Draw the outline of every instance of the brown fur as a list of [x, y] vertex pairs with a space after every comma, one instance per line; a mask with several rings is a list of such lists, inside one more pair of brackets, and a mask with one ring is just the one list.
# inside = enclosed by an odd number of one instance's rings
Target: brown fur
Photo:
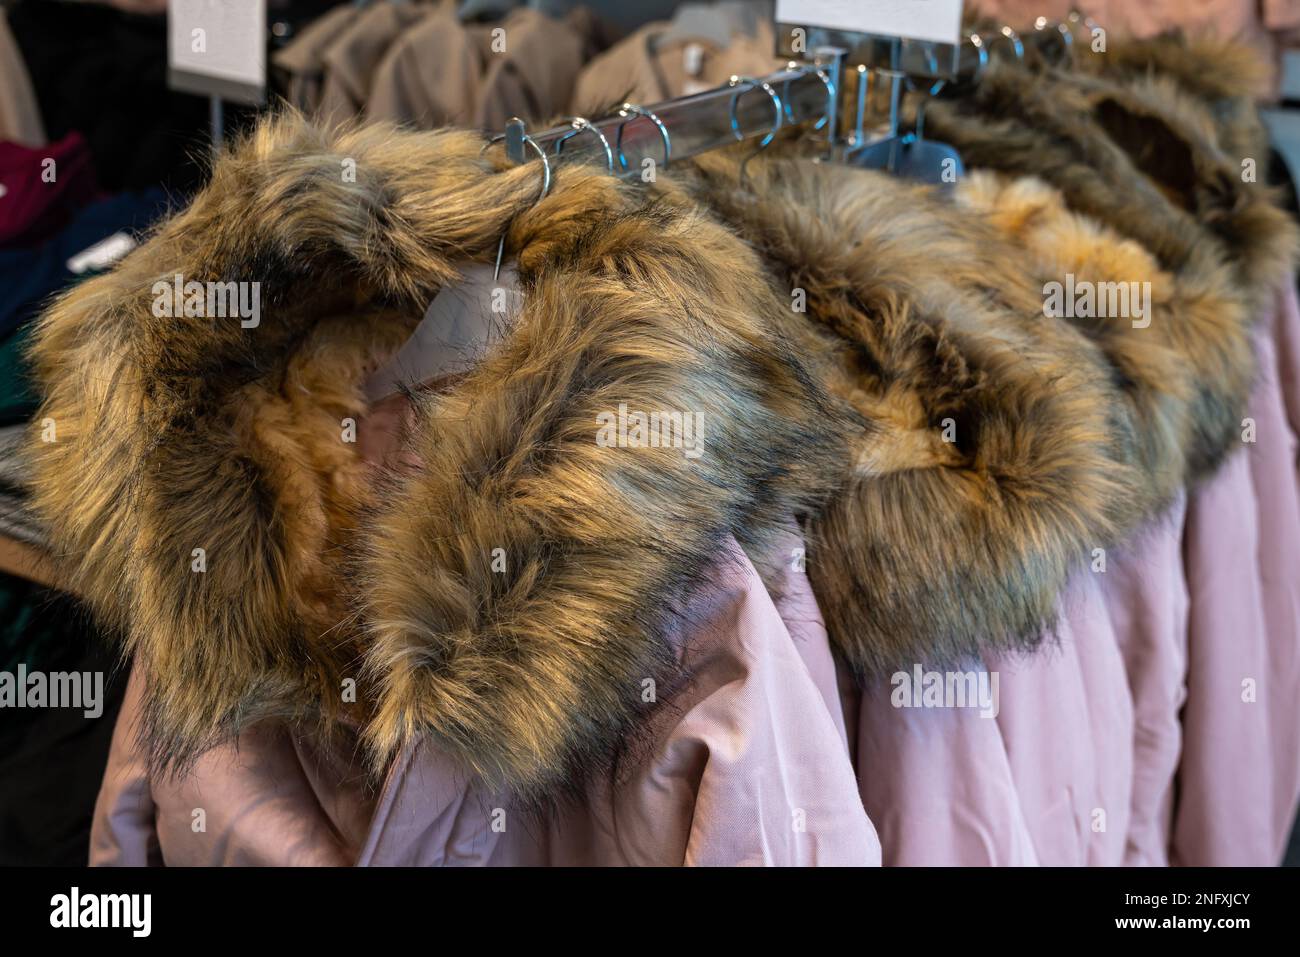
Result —
[[[1040, 283], [1061, 282], [1067, 274], [1091, 283], [1146, 281], [1151, 283], [1150, 326], [1136, 329], [1128, 316], [1055, 321], [1070, 322], [1100, 347], [1113, 372], [1125, 408], [1123, 434], [1127, 442], [1122, 457], [1137, 466], [1128, 477], [1137, 481], [1122, 493], [1145, 517], [1160, 511], [1183, 486], [1188, 472], [1187, 452], [1196, 444], [1195, 398], [1197, 389], [1196, 368], [1187, 361], [1186, 349], [1222, 328], [1216, 321], [1225, 304], [1199, 284], [1189, 285], [1160, 267], [1144, 247], [1068, 209], [1060, 193], [1036, 178], [1010, 179], [983, 170], [969, 174], [955, 190], [958, 204], [997, 228], [1021, 250], [1023, 265]], [[1223, 361], [1248, 371], [1251, 358], [1244, 342], [1232, 341]]]
[[1176, 30], [1161, 35], [1147, 38], [1127, 37], [1111, 38], [1104, 53], [1094, 53], [1088, 44], [1075, 45], [1074, 69], [1118, 81], [1164, 77], [1175, 82], [1179, 88], [1197, 100], [1212, 120], [1218, 132], [1218, 143], [1227, 157], [1254, 157], [1260, 164], [1262, 182], [1269, 151], [1269, 138], [1255, 104], [1271, 92], [1272, 69], [1255, 48], [1237, 40], [1205, 35], [1190, 36]]
[[977, 88], [955, 101], [934, 104], [926, 114], [930, 135], [957, 146], [970, 167], [1038, 177], [1059, 190], [1069, 208], [1093, 219], [1145, 247], [1161, 270], [1175, 278], [1179, 297], [1189, 308], [1178, 309], [1160, 332], [1191, 367], [1197, 394], [1192, 419], [1198, 434], [1187, 454], [1191, 479], [1210, 473], [1234, 444], [1253, 376], [1250, 354], [1250, 329], [1281, 283], [1293, 273], [1298, 244], [1296, 227], [1265, 188], [1242, 180], [1240, 161], [1223, 154], [1210, 112], [1168, 77], [1143, 77], [1116, 82], [1096, 77], [1055, 74], [1032, 77], [1016, 65], [996, 64]]
[[[871, 173], [798, 161], [754, 161], [749, 170], [758, 199], [736, 187], [735, 172], [724, 157], [703, 157], [701, 197], [755, 241], [790, 287], [808, 291], [808, 318], [788, 314], [783, 332], [820, 359], [819, 372], [868, 424], [854, 440], [844, 489], [812, 524], [809, 570], [833, 638], [857, 672], [866, 675], [922, 662], [934, 665], [966, 661], [984, 651], [1032, 648], [1054, 620], [1058, 595], [1071, 572], [1093, 547], [1104, 547], [1137, 524], [1152, 502], [1128, 493], [1142, 484], [1113, 374], [1094, 344], [1067, 324], [1044, 321], [1040, 288], [1021, 264], [1024, 256], [981, 219], [952, 206], [932, 190]], [[942, 437], [946, 419], [956, 425], [955, 443]]]

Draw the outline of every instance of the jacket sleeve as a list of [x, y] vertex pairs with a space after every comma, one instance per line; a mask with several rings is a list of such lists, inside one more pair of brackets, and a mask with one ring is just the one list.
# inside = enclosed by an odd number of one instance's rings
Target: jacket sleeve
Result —
[[134, 668], [129, 679], [126, 695], [114, 729], [108, 762], [95, 807], [90, 840], [89, 861], [90, 866], [159, 866], [162, 862], [154, 823], [156, 809], [153, 799], [146, 760], [138, 745], [135, 727], [141, 705], [142, 681]]

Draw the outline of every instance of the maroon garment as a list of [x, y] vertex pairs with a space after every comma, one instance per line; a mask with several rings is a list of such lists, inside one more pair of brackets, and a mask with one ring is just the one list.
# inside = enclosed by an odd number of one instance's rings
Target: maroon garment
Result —
[[95, 198], [99, 190], [88, 147], [79, 133], [71, 132], [60, 141], [39, 148], [29, 148], [12, 142], [0, 142], [0, 247], [27, 246], [36, 244], [59, 232], [69, 221], [74, 213]]

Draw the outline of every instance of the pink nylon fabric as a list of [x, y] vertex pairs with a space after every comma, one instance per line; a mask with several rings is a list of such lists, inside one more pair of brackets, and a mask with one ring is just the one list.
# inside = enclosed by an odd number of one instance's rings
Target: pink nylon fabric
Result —
[[[135, 676], [116, 733], [93, 830], [91, 861], [97, 864], [404, 864], [879, 865], [880, 844], [858, 797], [829, 646], [806, 576], [795, 567], [799, 542], [793, 535], [782, 547], [783, 586], [776, 603], [736, 545], [691, 606], [673, 643], [691, 680], [656, 707], [643, 740], [630, 743], [624, 760], [577, 801], [532, 814], [459, 772], [431, 747], [418, 748], [395, 765], [373, 807], [355, 778], [333, 787], [315, 752], [274, 725], [259, 726], [209, 753], [180, 781], [149, 780], [131, 730], [140, 706], [140, 689]], [[206, 814], [206, 832], [190, 828], [196, 807]]]
[[1300, 491], [1294, 479], [1300, 444], [1287, 416], [1282, 388], [1275, 329], [1278, 325], [1300, 323], [1295, 286], [1290, 283], [1279, 295], [1278, 310], [1259, 337], [1260, 384], [1250, 410], [1263, 434], [1248, 448], [1259, 519], [1259, 561], [1267, 640], [1267, 685], [1258, 697], [1267, 712], [1270, 744], [1272, 863], [1281, 862], [1300, 800]]
[[[1277, 379], [1287, 422], [1293, 435], [1300, 436], [1300, 310], [1296, 305], [1297, 295], [1295, 289], [1289, 288], [1282, 291], [1274, 339], [1276, 347]], [[1300, 456], [1295, 460], [1297, 481], [1300, 482]]]
[[1186, 701], [1187, 647], [1189, 600], [1182, 559], [1182, 533], [1186, 510], [1186, 497], [1180, 495], [1163, 519], [1145, 532], [1135, 543], [1109, 555], [1103, 583], [1106, 605], [1123, 659], [1134, 713], [1133, 746], [1133, 776], [1128, 835], [1122, 861], [1127, 866], [1168, 866], [1174, 797], [1174, 784], [1182, 749], [1181, 711]]
[[1293, 390], [1295, 378], [1280, 365], [1274, 339], [1295, 341], [1300, 316], [1294, 287], [1280, 291], [1276, 312], [1264, 319], [1257, 342], [1259, 377], [1249, 408], [1256, 435], [1190, 501], [1184, 544], [1191, 607], [1189, 631], [1188, 703], [1184, 715], [1184, 747], [1178, 775], [1180, 802], [1174, 818], [1171, 862], [1189, 865], [1273, 865], [1280, 862], [1300, 798], [1300, 499], [1296, 485], [1297, 437], [1287, 418], [1284, 383]]
[[1027, 810], [1021, 803], [998, 722], [970, 709], [896, 709], [890, 704], [891, 686], [884, 681], [863, 691], [858, 716], [857, 750], [859, 781], [863, 801], [879, 833], [886, 866], [957, 865], [1006, 865], [1029, 866], [1038, 864]]
[[1121, 863], [1130, 816], [1133, 716], [1123, 664], [1096, 574], [1082, 573], [1064, 596], [1057, 633], [1033, 656], [995, 658], [972, 667], [998, 674], [998, 713], [992, 718], [971, 707], [898, 708], [891, 705], [891, 685], [882, 681], [862, 694], [857, 739], [858, 771], [863, 801], [879, 831], [887, 865], [1092, 865]]
[[272, 865], [297, 866], [349, 864], [365, 832], [370, 809], [358, 776], [323, 767], [321, 756], [305, 741], [270, 722], [254, 727], [234, 742], [204, 754], [191, 771], [178, 779], [151, 779], [135, 735], [142, 705], [143, 683], [133, 671], [115, 730], [92, 826], [90, 856], [91, 865]]
[[1055, 642], [1032, 656], [989, 662], [1001, 672], [1002, 706], [998, 719], [1011, 768], [1040, 864], [1047, 866], [1120, 865], [1127, 836], [1133, 777], [1133, 710], [1117, 640], [1103, 601], [1100, 572], [1079, 572], [1063, 599]]

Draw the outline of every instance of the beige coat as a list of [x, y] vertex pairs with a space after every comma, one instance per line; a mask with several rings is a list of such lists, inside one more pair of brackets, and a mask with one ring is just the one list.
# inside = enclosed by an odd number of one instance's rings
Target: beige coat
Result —
[[595, 112], [626, 99], [646, 104], [703, 91], [726, 83], [732, 74], [762, 76], [780, 68], [783, 63], [773, 55], [774, 43], [771, 25], [763, 23], [754, 38], [739, 34], [725, 50], [706, 40], [681, 39], [663, 40], [670, 24], [655, 22], [646, 26], [589, 63], [578, 78], [573, 98], [573, 110], [579, 113]]

